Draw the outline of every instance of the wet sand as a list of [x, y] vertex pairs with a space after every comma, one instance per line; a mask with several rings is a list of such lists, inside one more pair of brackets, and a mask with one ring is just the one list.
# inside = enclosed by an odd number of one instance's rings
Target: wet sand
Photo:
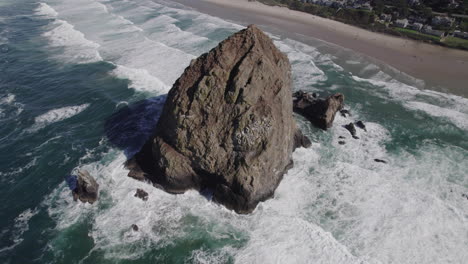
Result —
[[263, 25], [276, 30], [286, 37], [302, 41], [300, 34], [325, 41], [354, 51], [387, 64], [400, 71], [418, 79], [424, 80], [425, 86], [419, 88], [433, 89], [468, 97], [468, 51], [452, 49], [372, 32], [360, 28], [301, 12], [290, 10], [283, 7], [269, 6], [256, 2], [249, 2], [245, 0], [173, 0], [173, 1], [192, 8], [200, 12], [236, 22], [244, 25], [251, 24]]

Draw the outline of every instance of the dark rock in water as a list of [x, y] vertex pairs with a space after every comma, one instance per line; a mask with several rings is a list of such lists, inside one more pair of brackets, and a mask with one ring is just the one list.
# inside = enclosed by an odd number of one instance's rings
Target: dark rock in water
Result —
[[388, 163], [384, 160], [380, 159], [374, 159], [375, 163], [376, 162], [387, 164]]
[[276, 48], [270, 38], [255, 26], [250, 26], [220, 43], [216, 48], [194, 60], [170, 90], [154, 135], [135, 156], [130, 173], [135, 170], [138, 178], [142, 175], [171, 193], [182, 193], [189, 189], [203, 190], [207, 188], [214, 190], [212, 199], [239, 213], [248, 213], [254, 210], [258, 203], [272, 197], [285, 172], [292, 166], [292, 156], [295, 140], [303, 145], [307, 145], [304, 138], [298, 135], [292, 111], [291, 67], [287, 57]]
[[140, 181], [144, 181], [145, 180], [147, 175], [145, 173], [139, 166], [135, 158], [128, 160], [125, 164], [126, 168], [130, 170], [128, 174], [128, 177], [130, 177]]
[[302, 91], [298, 91], [293, 94], [294, 99], [293, 106], [296, 113], [300, 114], [306, 118], [314, 125], [320, 128], [325, 130], [331, 127], [335, 117], [337, 111], [341, 110], [343, 108], [344, 96], [339, 93], [332, 95], [325, 99], [320, 99], [314, 98], [311, 94]]
[[139, 231], [139, 227], [135, 224], [132, 224], [131, 229], [132, 227], [132, 230], [136, 232], [137, 231]]
[[347, 114], [348, 116], [351, 115], [349, 111], [350, 110], [345, 109], [341, 109], [343, 110], [340, 110], [340, 114], [344, 117], [347, 117]]
[[307, 148], [311, 146], [312, 144], [309, 138], [303, 134], [301, 130], [297, 129], [294, 135], [294, 149], [301, 147]]
[[343, 141], [340, 141], [338, 143], [341, 145], [343, 145], [347, 142]]
[[344, 136], [340, 136], [337, 138], [341, 139], [345, 139], [345, 137]]
[[350, 132], [353, 137], [353, 138], [358, 139], [358, 137], [356, 135], [357, 132], [355, 127], [353, 123], [350, 123], [344, 126], [344, 128], [345, 128]]
[[137, 189], [136, 193], [135, 193], [134, 197], [137, 197], [143, 200], [143, 201], [147, 201], [148, 199], [148, 193], [142, 189]]
[[98, 192], [99, 186], [95, 179], [90, 175], [88, 171], [84, 170], [80, 170], [79, 172], [78, 170], [78, 175], [77, 179], [78, 179], [76, 188], [73, 191], [73, 196], [75, 201], [79, 200], [84, 203], [88, 202], [88, 203], [92, 204], [97, 200], [98, 196]]
[[462, 197], [466, 197], [464, 198], [468, 199], [468, 195], [466, 194], [462, 194]]
[[362, 129], [367, 132], [365, 124], [361, 121], [357, 121], [356, 124], [356, 126]]

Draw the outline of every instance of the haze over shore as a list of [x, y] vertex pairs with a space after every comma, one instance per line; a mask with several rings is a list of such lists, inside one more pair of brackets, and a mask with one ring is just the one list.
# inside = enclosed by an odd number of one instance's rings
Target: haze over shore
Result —
[[301, 12], [290, 10], [284, 7], [268, 6], [258, 2], [250, 2], [246, 0], [173, 0], [204, 13], [235, 21], [244, 24], [256, 24], [274, 28], [282, 32], [284, 36], [295, 39], [302, 35], [319, 39], [366, 55], [383, 62], [413, 77], [424, 80], [426, 84], [423, 88], [442, 91], [468, 97], [468, 92], [465, 88], [467, 79], [468, 65], [468, 52], [460, 50], [451, 49], [368, 31], [360, 28]]

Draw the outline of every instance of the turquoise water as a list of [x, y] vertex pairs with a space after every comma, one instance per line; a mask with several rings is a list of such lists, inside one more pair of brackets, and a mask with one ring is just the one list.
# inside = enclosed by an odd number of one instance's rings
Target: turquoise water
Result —
[[[3, 0], [0, 6], [0, 263], [465, 263], [468, 255], [468, 199], [461, 195], [468, 194], [468, 99], [453, 95], [414, 88], [423, 81], [400, 76], [384, 65], [378, 65], [348, 51], [324, 52], [323, 44], [309, 45], [271, 33], [277, 46], [288, 55], [293, 66], [294, 89], [304, 89], [326, 95], [335, 92], [343, 93], [353, 116], [346, 118], [338, 116], [332, 129], [326, 132], [315, 129], [298, 116], [299, 125], [314, 142], [311, 148], [297, 150], [294, 154], [295, 167], [287, 173], [274, 198], [262, 203], [252, 215], [237, 215], [193, 192], [180, 195], [171, 195], [127, 177], [122, 163], [138, 149], [152, 131], [167, 92], [189, 62], [244, 26], [198, 13], [170, 2], [142, 0], [129, 1], [121, 0]], [[74, 203], [64, 180], [65, 176], [79, 169], [87, 169], [100, 183], [100, 201], [94, 205]], [[367, 125], [367, 132], [358, 129], [359, 140], [352, 139], [342, 125], [362, 119]], [[149, 192], [149, 200], [144, 202], [132, 196], [139, 187]], [[338, 136], [345, 136], [346, 145], [338, 145]], [[385, 159], [389, 164], [375, 163], [374, 158]], [[138, 233], [131, 229], [132, 223], [139, 226]]]

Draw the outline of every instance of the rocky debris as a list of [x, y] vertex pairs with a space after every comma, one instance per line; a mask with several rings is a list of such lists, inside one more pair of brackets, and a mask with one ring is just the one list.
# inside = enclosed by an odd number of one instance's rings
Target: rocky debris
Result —
[[[171, 193], [182, 193], [189, 189], [213, 189], [213, 200], [239, 213], [248, 213], [254, 210], [258, 203], [272, 197], [285, 172], [292, 166], [292, 152], [294, 147], [307, 143], [304, 137], [298, 134], [293, 114], [291, 79], [291, 67], [287, 57], [276, 48], [270, 38], [255, 26], [252, 25], [225, 40], [209, 52], [192, 61], [170, 90], [154, 135], [135, 156], [133, 162], [136, 175], [142, 175]], [[341, 95], [326, 101], [330, 108], [340, 108], [336, 104], [343, 101]], [[332, 110], [326, 111], [326, 117], [330, 119]]]
[[137, 189], [136, 193], [135, 193], [134, 197], [137, 197], [143, 200], [143, 201], [147, 201], [148, 199], [148, 193], [142, 189]]
[[357, 132], [355, 127], [353, 123], [350, 123], [344, 126], [344, 128], [346, 128], [351, 134], [354, 139], [358, 139], [360, 138], [356, 136], [356, 134]]
[[345, 137], [344, 136], [340, 136], [337, 138], [341, 139], [345, 139]]
[[387, 161], [380, 159], [374, 159], [375, 162], [387, 164]]
[[356, 126], [362, 129], [367, 132], [367, 130], [365, 124], [361, 121], [357, 121], [356, 124]]
[[303, 147], [307, 148], [311, 146], [312, 143], [308, 137], [304, 135], [303, 134], [301, 130], [297, 129], [294, 135], [294, 149], [298, 148], [299, 147]]
[[462, 197], [466, 198], [467, 199], [468, 199], [468, 195], [466, 194], [462, 194]]
[[343, 141], [339, 141], [337, 142], [341, 145], [343, 145], [347, 142]]
[[73, 191], [73, 197], [76, 202], [79, 198], [79, 200], [84, 203], [88, 202], [88, 203], [92, 204], [96, 201], [98, 197], [98, 193], [99, 185], [94, 178], [90, 175], [88, 171], [84, 170], [80, 170], [78, 173], [76, 188]]
[[135, 224], [132, 224], [131, 229], [132, 227], [132, 230], [136, 232], [139, 231], [139, 227]]
[[337, 111], [342, 110], [343, 107], [344, 97], [341, 93], [337, 93], [332, 95], [325, 99], [320, 99], [313, 97], [310, 93], [299, 91], [293, 94], [294, 99], [293, 103], [294, 111], [308, 119], [312, 124], [320, 128], [325, 130], [331, 127], [335, 117]]
[[345, 109], [341, 109], [343, 110], [340, 110], [340, 114], [344, 117], [346, 118], [346, 117], [351, 115], [349, 110]]

